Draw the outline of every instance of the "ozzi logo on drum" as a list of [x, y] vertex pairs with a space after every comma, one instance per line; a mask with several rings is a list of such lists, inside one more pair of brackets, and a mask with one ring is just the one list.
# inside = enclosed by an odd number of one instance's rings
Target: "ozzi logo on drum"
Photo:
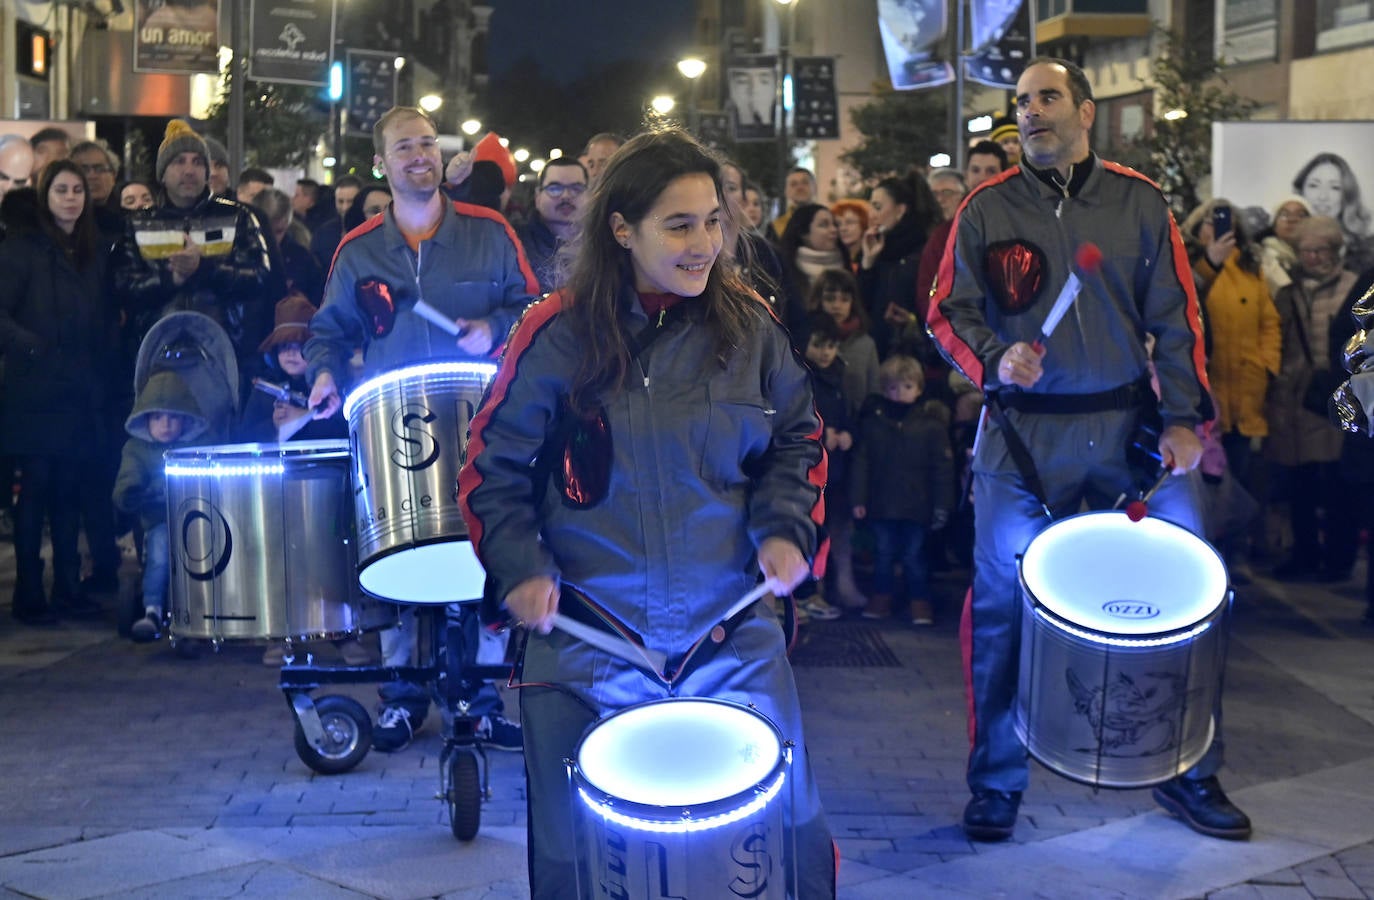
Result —
[[1137, 601], [1116, 600], [1103, 604], [1102, 609], [1106, 614], [1117, 618], [1137, 620], [1154, 618], [1159, 615], [1160, 611], [1158, 607], [1148, 603]]

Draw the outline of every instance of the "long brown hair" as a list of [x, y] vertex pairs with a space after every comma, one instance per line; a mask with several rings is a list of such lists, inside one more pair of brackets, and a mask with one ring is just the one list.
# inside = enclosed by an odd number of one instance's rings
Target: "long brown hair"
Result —
[[[75, 266], [82, 270], [95, 258], [98, 240], [92, 208], [93, 203], [88, 184], [80, 167], [69, 159], [51, 161], [43, 168], [38, 185], [38, 216], [42, 229], [57, 245], [70, 253]], [[83, 210], [76, 222], [72, 234], [68, 235], [58, 226], [49, 204], [49, 192], [56, 177], [63, 172], [71, 172], [78, 177], [85, 188]]]
[[[707, 174], [713, 181], [723, 217], [731, 215], [721, 191], [720, 160], [680, 128], [642, 133], [629, 141], [612, 156], [594, 189], [572, 257], [571, 271], [564, 292], [568, 298], [567, 315], [581, 354], [570, 392], [571, 407], [581, 414], [591, 414], [601, 406], [601, 394], [619, 390], [630, 365], [630, 336], [625, 332], [618, 302], [626, 286], [634, 283], [632, 254], [615, 240], [610, 223], [612, 214], [618, 211], [628, 224], [638, 227], [671, 182], [684, 175]], [[724, 366], [731, 351], [740, 345], [755, 318], [758, 301], [741, 279], [737, 269], [723, 251], [712, 265], [705, 290], [696, 301], [701, 304], [704, 325], [716, 335], [716, 357]]]

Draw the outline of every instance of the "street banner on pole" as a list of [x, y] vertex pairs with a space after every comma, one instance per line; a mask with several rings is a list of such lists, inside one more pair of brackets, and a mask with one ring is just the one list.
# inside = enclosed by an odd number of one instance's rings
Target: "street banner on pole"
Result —
[[970, 7], [974, 44], [972, 53], [965, 58], [965, 74], [968, 79], [997, 88], [1013, 89], [1034, 51], [1029, 3], [1004, 0], [971, 0]]
[[346, 130], [349, 135], [371, 137], [373, 125], [396, 103], [396, 54], [392, 52], [366, 51], [348, 49], [346, 53], [345, 75], [346, 81], [345, 111], [346, 115]]
[[898, 90], [922, 89], [947, 84], [955, 78], [954, 67], [939, 57], [939, 50], [947, 28], [946, 0], [877, 0], [880, 35], [893, 87]]
[[735, 139], [740, 142], [777, 140], [777, 126], [778, 63], [776, 55], [746, 55], [733, 58], [727, 66], [728, 97], [727, 106], [733, 117]]
[[835, 81], [835, 62], [833, 57], [796, 57], [793, 62], [794, 96], [793, 120], [795, 135], [798, 139], [839, 139], [839, 123], [838, 102]]
[[327, 82], [334, 43], [336, 0], [254, 0], [251, 4], [249, 74], [253, 80], [325, 86]]
[[220, 0], [205, 0], [184, 4], [167, 3], [163, 0], [134, 0], [133, 67], [134, 72], [158, 72], [188, 74], [219, 71], [218, 52], [221, 41], [219, 29], [219, 14]]

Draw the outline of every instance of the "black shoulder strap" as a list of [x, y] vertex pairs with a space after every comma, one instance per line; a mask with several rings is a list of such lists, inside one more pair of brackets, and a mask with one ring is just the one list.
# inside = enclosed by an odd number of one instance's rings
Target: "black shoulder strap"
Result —
[[1053, 519], [1046, 495], [1032, 456], [1007, 417], [1003, 405], [1000, 391], [994, 390], [987, 393], [989, 413], [1002, 431], [1008, 450], [1017, 469], [1028, 488], [1040, 504], [1047, 518]]

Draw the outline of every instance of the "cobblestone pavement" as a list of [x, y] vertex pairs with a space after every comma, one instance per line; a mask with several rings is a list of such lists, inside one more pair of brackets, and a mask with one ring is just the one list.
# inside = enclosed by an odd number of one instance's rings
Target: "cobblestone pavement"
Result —
[[[842, 898], [985, 897], [1374, 898], [1374, 630], [1360, 625], [1362, 569], [1348, 586], [1292, 586], [1261, 579], [1238, 593], [1226, 686], [1227, 789], [1256, 820], [1255, 839], [1239, 844], [1198, 837], [1156, 808], [1147, 790], [1093, 790], [1036, 767], [1014, 838], [1000, 845], [971, 844], [957, 825], [964, 802], [965, 720], [954, 605], [961, 589], [956, 578], [941, 580], [945, 603], [935, 628], [849, 620], [811, 625], [795, 658], [816, 775], [842, 855]], [[7, 615], [13, 568], [11, 547], [0, 546], [0, 897], [433, 897], [505, 900], [525, 897], [523, 766], [519, 754], [490, 753], [491, 792], [476, 841], [455, 842], [437, 792], [440, 745], [434, 715], [413, 746], [398, 754], [370, 753], [351, 773], [318, 775], [300, 761], [293, 745], [294, 719], [258, 644], [239, 642], [194, 661], [179, 658], [165, 643], [138, 647], [114, 635], [113, 598], [106, 598], [108, 622], [22, 628]], [[375, 705], [373, 685], [330, 690]]]

